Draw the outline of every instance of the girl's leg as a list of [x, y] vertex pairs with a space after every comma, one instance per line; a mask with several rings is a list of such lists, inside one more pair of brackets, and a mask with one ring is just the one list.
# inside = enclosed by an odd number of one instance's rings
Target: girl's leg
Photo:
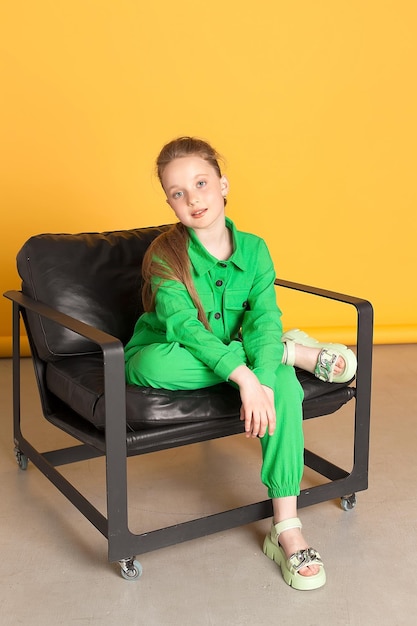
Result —
[[268, 497], [273, 498], [279, 498], [299, 495], [300, 485], [304, 467], [304, 441], [302, 423], [302, 411], [303, 391], [293, 368], [285, 365], [279, 365], [276, 374], [276, 382], [274, 390], [274, 395], [276, 415], [276, 428], [272, 437], [267, 433], [260, 440], [262, 448], [263, 460], [261, 478], [268, 490]]
[[140, 349], [126, 361], [126, 377], [129, 384], [174, 390], [192, 390], [212, 386], [222, 382], [216, 374], [188, 351], [177, 343], [168, 343], [164, 344], [152, 344], [138, 348]]
[[[276, 384], [274, 391], [275, 397], [276, 419], [277, 426], [273, 436], [266, 435], [260, 439], [263, 453], [263, 463], [261, 473], [261, 477], [268, 490], [268, 494], [272, 499], [274, 514], [274, 524], [297, 517], [297, 502], [304, 465], [304, 441], [302, 427], [302, 408], [303, 392], [292, 367], [280, 365], [277, 371]], [[292, 554], [309, 547], [299, 528], [293, 528], [283, 532], [280, 536], [280, 543], [288, 559]], [[317, 574], [320, 566], [312, 565], [301, 569], [299, 573], [303, 576], [311, 576]]]
[[[296, 501], [303, 470], [303, 453], [302, 414], [301, 407], [303, 396], [302, 389], [291, 366], [280, 365], [277, 374], [277, 382], [275, 390], [275, 400], [277, 416], [277, 427], [273, 436], [265, 435], [261, 440], [263, 455], [262, 479], [273, 502], [274, 514], [274, 523], [297, 516]], [[126, 362], [127, 381], [131, 384], [176, 390], [181, 389], [196, 389], [214, 385], [222, 382], [212, 371], [178, 344], [153, 344], [142, 348]], [[296, 551], [304, 549], [307, 545], [299, 530], [293, 529], [282, 533], [280, 542], [288, 557]], [[299, 571], [303, 575], [314, 575], [314, 565]], [[231, 349], [243, 352], [243, 348], [239, 342], [232, 342]]]

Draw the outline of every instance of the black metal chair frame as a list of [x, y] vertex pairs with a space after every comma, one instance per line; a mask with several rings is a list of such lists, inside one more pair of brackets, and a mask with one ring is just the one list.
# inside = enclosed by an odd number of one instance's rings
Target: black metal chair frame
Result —
[[[100, 532], [108, 540], [108, 558], [110, 562], [118, 561], [124, 578], [133, 579], [140, 575], [140, 564], [135, 560], [136, 555], [262, 519], [272, 514], [271, 500], [266, 500], [171, 526], [137, 534], [130, 532], [128, 524], [127, 480], [127, 456], [143, 454], [182, 445], [180, 436], [164, 445], [148, 441], [131, 452], [126, 445], [126, 413], [123, 345], [120, 340], [28, 297], [19, 291], [8, 291], [4, 295], [13, 302], [13, 413], [15, 452], [20, 468], [26, 469], [28, 458], [45, 475]], [[20, 343], [21, 319], [25, 320], [25, 311], [31, 311], [51, 320], [96, 343], [102, 351], [105, 383], [105, 433], [102, 447], [80, 434], [81, 444], [57, 450], [40, 452], [25, 437], [21, 429], [21, 378], [21, 348]], [[353, 452], [353, 466], [350, 472], [337, 466], [311, 451], [305, 449], [305, 465], [327, 479], [325, 483], [302, 490], [298, 500], [298, 507], [304, 507], [340, 497], [344, 510], [354, 508], [357, 492], [368, 488], [368, 478], [372, 355], [373, 309], [367, 300], [284, 280], [276, 279], [276, 287], [293, 290], [336, 301], [355, 307], [357, 315], [357, 354], [358, 366], [355, 385], [351, 387], [355, 400]], [[62, 465], [101, 456], [106, 456], [106, 480], [107, 516], [103, 514], [84, 497], [56, 468]], [[196, 429], [191, 441], [188, 434], [186, 444], [237, 434], [243, 431], [242, 423], [225, 420], [213, 430]], [[32, 343], [28, 332], [38, 384], [42, 386], [42, 362], [36, 356], [36, 350]], [[41, 399], [45, 416], [49, 412], [41, 392]], [[65, 431], [65, 425], [58, 419], [55, 424]], [[47, 417], [54, 424], [54, 415]]]

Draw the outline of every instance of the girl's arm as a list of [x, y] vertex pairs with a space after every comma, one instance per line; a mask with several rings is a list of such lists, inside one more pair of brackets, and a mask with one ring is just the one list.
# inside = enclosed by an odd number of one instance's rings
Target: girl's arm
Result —
[[275, 379], [275, 372], [282, 360], [284, 348], [281, 339], [282, 334], [281, 313], [276, 301], [276, 291], [274, 286], [275, 274], [274, 266], [267, 247], [264, 241], [260, 239], [260, 244], [257, 256], [257, 267], [248, 299], [248, 309], [245, 313], [242, 324], [242, 335], [244, 348], [251, 367], [262, 383], [273, 388]]

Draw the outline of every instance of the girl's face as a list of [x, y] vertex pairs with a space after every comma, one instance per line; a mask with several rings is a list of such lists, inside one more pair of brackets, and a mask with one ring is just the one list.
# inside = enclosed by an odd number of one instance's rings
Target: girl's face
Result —
[[175, 159], [166, 166], [162, 175], [162, 185], [166, 194], [167, 201], [177, 217], [185, 226], [195, 229], [208, 227], [219, 220], [224, 220], [224, 200], [229, 188], [228, 182], [225, 176], [220, 177], [211, 164], [199, 156], [195, 155]]

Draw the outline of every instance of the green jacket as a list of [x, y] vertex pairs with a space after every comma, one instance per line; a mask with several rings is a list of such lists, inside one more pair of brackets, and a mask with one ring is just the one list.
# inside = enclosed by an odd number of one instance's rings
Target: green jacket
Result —
[[125, 349], [126, 361], [141, 347], [149, 344], [178, 342], [204, 363], [222, 379], [227, 381], [233, 369], [244, 363], [237, 354], [227, 348], [229, 343], [241, 337], [247, 359], [246, 363], [254, 371], [261, 383], [274, 388], [275, 372], [283, 356], [281, 312], [277, 305], [274, 283], [275, 273], [272, 261], [265, 242], [255, 235], [238, 231], [230, 219], [226, 217], [226, 225], [232, 231], [234, 250], [228, 261], [220, 261], [211, 255], [200, 242], [193, 230], [189, 229], [190, 238], [188, 251], [191, 264], [191, 274], [211, 328], [212, 332], [208, 331], [198, 319], [196, 309], [184, 285], [176, 281], [165, 281], [158, 287], [154, 312], [144, 313], [137, 321], [133, 335]]

